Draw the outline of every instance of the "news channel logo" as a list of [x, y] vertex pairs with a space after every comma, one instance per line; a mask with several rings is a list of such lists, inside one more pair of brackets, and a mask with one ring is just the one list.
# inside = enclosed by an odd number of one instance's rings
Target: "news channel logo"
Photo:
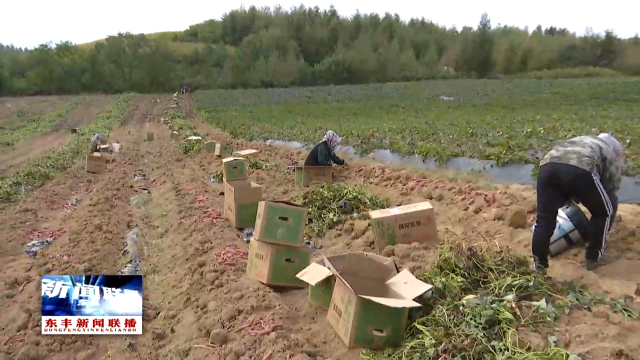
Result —
[[58, 335], [67, 334], [86, 334], [129, 335], [142, 333], [142, 275], [44, 275], [41, 282], [42, 306], [41, 312], [42, 318], [42, 333]]

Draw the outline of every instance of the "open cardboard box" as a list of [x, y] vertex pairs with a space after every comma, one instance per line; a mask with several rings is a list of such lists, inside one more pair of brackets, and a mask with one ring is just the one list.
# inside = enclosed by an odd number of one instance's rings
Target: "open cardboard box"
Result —
[[[335, 283], [335, 278], [325, 263], [325, 259], [321, 259], [309, 265], [309, 266], [296, 275], [297, 277], [309, 285], [309, 301], [328, 310], [330, 305]], [[332, 256], [325, 258], [339, 271], [345, 268], [345, 263], [357, 256], [364, 256], [369, 257], [389, 267], [393, 274], [398, 274], [398, 269], [393, 259], [375, 254], [362, 252], [360, 253], [349, 253]]]
[[409, 309], [422, 306], [412, 300], [431, 290], [433, 286], [418, 280], [406, 269], [398, 273], [396, 269], [374, 258], [369, 254], [354, 253], [345, 255], [341, 261], [333, 263], [330, 259], [323, 257], [324, 267], [314, 263], [307, 268], [307, 276], [315, 276], [314, 281], [320, 282], [332, 276], [336, 278], [328, 313], [327, 319], [338, 335], [349, 348], [363, 347], [373, 349], [381, 349], [400, 346], [403, 340], [408, 318]]

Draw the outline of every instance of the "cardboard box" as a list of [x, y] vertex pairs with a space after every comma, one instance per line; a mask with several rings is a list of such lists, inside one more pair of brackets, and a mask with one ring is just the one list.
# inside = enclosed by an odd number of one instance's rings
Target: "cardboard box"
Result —
[[211, 141], [204, 143], [205, 150], [208, 152], [213, 153], [215, 152], [216, 144], [215, 142]]
[[104, 159], [103, 154], [97, 152], [92, 154], [87, 155], [85, 160], [85, 170], [86, 172], [99, 174], [104, 172], [107, 170], [107, 166], [105, 158]]
[[224, 204], [224, 213], [233, 228], [241, 228], [254, 227], [255, 225], [258, 204], [262, 199], [262, 187], [258, 184], [245, 180], [224, 182], [225, 201]]
[[423, 243], [431, 242], [438, 243], [438, 236], [434, 209], [429, 202], [422, 202], [414, 204], [406, 205], [393, 208], [369, 211], [374, 236], [374, 240], [378, 251], [382, 251], [387, 245], [406, 244], [410, 244], [414, 242]]
[[101, 153], [105, 153], [109, 152], [109, 145], [107, 144], [103, 145], [100, 145], [98, 148]]
[[307, 208], [296, 204], [284, 201], [261, 201], [258, 206], [258, 210], [255, 223], [254, 236], [259, 241], [277, 244], [293, 246], [297, 246], [302, 244], [304, 239], [304, 232], [307, 221]]
[[336, 279], [328, 312], [327, 319], [338, 335], [349, 348], [363, 347], [377, 350], [401, 345], [403, 340], [408, 318], [409, 309], [422, 306], [413, 300], [419, 296], [431, 290], [433, 286], [416, 279], [407, 268], [398, 274], [390, 267], [369, 256], [357, 254], [347, 254], [348, 258], [343, 261], [340, 269], [333, 266], [332, 262], [325, 257], [323, 259], [327, 268]]
[[246, 163], [245, 159], [237, 157], [229, 157], [222, 160], [223, 164], [223, 179], [226, 181], [233, 181], [247, 179], [248, 177], [247, 163]]
[[301, 270], [309, 266], [311, 254], [311, 249], [301, 246], [296, 247], [292, 246], [287, 246], [262, 242], [251, 239], [247, 264], [247, 275], [252, 278], [257, 280], [264, 284], [277, 286], [300, 287], [307, 286], [304, 282], [296, 277]]
[[[324, 264], [324, 260], [322, 259], [313, 263], [296, 275], [300, 279], [309, 285], [309, 291], [308, 295], [310, 302], [325, 309], [329, 308], [336, 279], [328, 268]], [[398, 267], [392, 259], [382, 256], [370, 253], [351, 253], [338, 255], [326, 258], [339, 272], [344, 266], [344, 262], [349, 260], [355, 254], [369, 257], [389, 267], [394, 274], [398, 274]]]
[[179, 137], [179, 133], [176, 131], [171, 131], [170, 135], [170, 139], [178, 139]]
[[229, 157], [233, 153], [233, 149], [232, 146], [223, 144], [218, 142], [215, 146], [214, 156], [219, 157]]
[[245, 150], [236, 151], [231, 155], [236, 156], [248, 158], [255, 157], [259, 154], [259, 151], [257, 150], [251, 149], [247, 149]]
[[154, 140], [154, 133], [152, 132], [148, 132], [147, 135], [147, 141], [149, 141], [149, 142]]
[[306, 187], [313, 183], [324, 183], [331, 182], [333, 178], [333, 166], [295, 166], [295, 184], [300, 185]]

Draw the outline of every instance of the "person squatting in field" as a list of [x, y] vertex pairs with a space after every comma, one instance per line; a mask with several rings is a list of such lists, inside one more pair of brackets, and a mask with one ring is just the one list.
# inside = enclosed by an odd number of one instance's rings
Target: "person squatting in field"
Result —
[[102, 140], [103, 138], [101, 134], [95, 134], [92, 139], [92, 140], [90, 144], [90, 153], [99, 152], [99, 148], [102, 142]]
[[343, 140], [333, 130], [328, 130], [322, 141], [317, 144], [311, 151], [305, 161], [303, 166], [332, 166], [332, 162], [340, 165], [346, 165], [345, 161], [337, 156], [335, 153], [336, 146]]
[[611, 227], [617, 211], [618, 203], [616, 193], [619, 189], [622, 181], [622, 169], [625, 164], [625, 151], [621, 143], [610, 134], [604, 133], [597, 136], [581, 136], [564, 141], [556, 145], [541, 161], [537, 181], [537, 217], [532, 242], [532, 251], [536, 270], [545, 273], [548, 266], [550, 240], [555, 230], [558, 210], [572, 200], [583, 204], [591, 212], [585, 256], [587, 270], [592, 270], [620, 258], [620, 255], [605, 254], [607, 235]]

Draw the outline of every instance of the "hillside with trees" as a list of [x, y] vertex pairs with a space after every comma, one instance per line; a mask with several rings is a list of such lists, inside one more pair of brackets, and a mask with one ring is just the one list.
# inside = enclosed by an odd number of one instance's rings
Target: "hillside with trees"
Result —
[[489, 78], [511, 76], [535, 71], [591, 67], [611, 69], [610, 73], [640, 76], [640, 38], [619, 39], [612, 30], [603, 34], [587, 33], [581, 37], [563, 28], [522, 29], [509, 26], [492, 26], [490, 19], [485, 13], [476, 28], [446, 28], [422, 19], [403, 21], [396, 15], [357, 14], [348, 18], [340, 16], [335, 9], [324, 10], [301, 7], [292, 10], [243, 8], [229, 12], [219, 20], [210, 20], [176, 33], [163, 33], [156, 36], [120, 34], [87, 45], [75, 45], [67, 41], [56, 45], [44, 44], [30, 51], [0, 44], [0, 95], [37, 95], [135, 91], [143, 93], [176, 91], [182, 83], [189, 83], [193, 89], [279, 87], [407, 81], [449, 78]]

